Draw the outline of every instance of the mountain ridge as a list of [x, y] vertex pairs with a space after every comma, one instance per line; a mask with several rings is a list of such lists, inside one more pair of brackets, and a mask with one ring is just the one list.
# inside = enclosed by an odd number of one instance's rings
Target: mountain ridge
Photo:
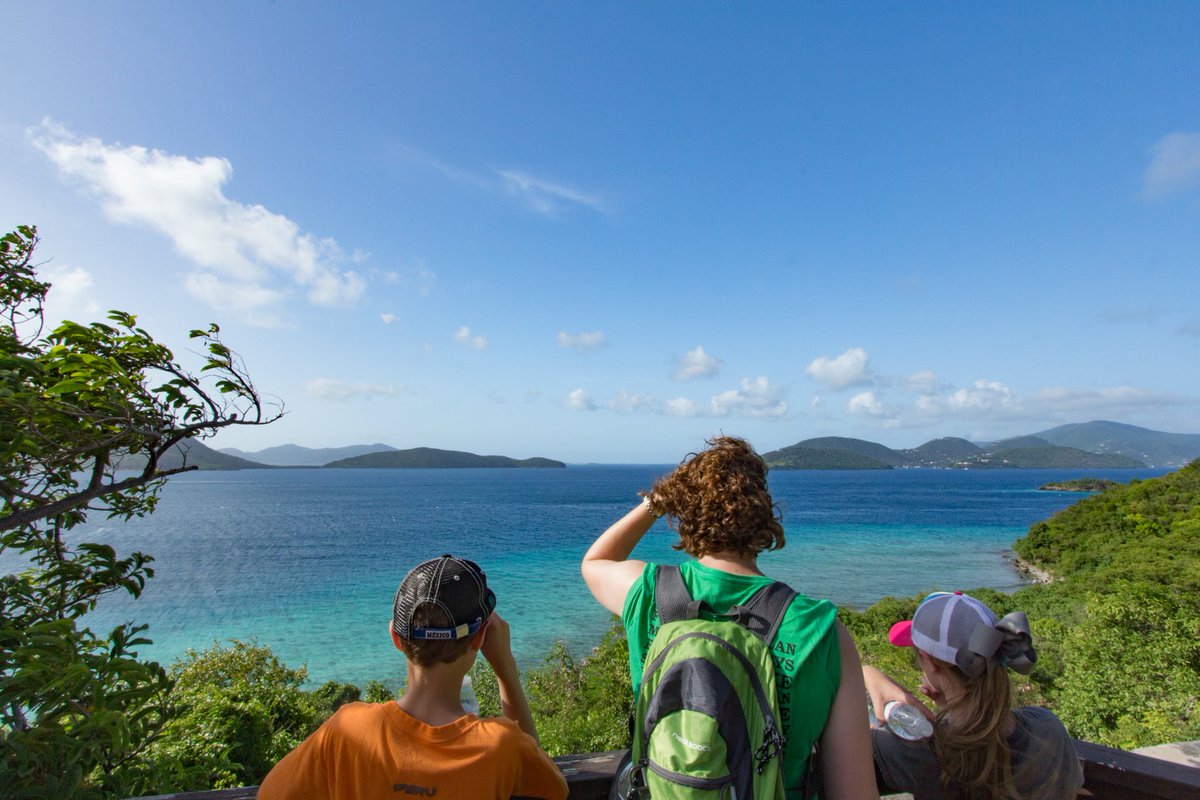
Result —
[[[1182, 466], [1200, 457], [1200, 434], [1172, 434], [1120, 423], [1093, 421], [1061, 426], [1036, 433], [1013, 437], [979, 445], [957, 437], [943, 437], [909, 449], [893, 449], [869, 440], [829, 436], [808, 439], [762, 454], [770, 467], [783, 469], [878, 469], [880, 464], [903, 468], [919, 467], [968, 469], [1021, 468], [1070, 468], [1103, 469]], [[829, 451], [855, 454], [879, 463], [850, 466], [844, 456], [829, 458]]]

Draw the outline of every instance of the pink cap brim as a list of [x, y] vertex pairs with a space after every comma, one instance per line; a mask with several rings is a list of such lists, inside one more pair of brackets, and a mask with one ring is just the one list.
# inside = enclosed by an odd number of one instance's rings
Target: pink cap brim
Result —
[[910, 647], [914, 646], [911, 630], [912, 630], [912, 620], [905, 620], [894, 624], [889, 631], [888, 637], [890, 642], [894, 645], [899, 646]]

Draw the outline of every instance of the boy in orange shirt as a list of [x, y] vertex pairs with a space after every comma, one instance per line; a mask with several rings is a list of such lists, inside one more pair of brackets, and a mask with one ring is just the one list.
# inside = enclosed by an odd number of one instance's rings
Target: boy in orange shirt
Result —
[[[407, 688], [401, 699], [383, 704], [353, 703], [345, 705], [270, 771], [257, 793], [264, 800], [368, 800], [426, 796], [449, 800], [476, 798], [562, 800], [568, 795], [565, 778], [541, 748], [511, 649], [508, 624], [495, 612], [496, 598], [476, 563], [446, 555], [417, 565], [402, 582], [394, 599], [391, 638], [407, 659]], [[504, 717], [483, 719], [464, 711], [460, 701], [461, 683], [481, 650], [496, 674]]]

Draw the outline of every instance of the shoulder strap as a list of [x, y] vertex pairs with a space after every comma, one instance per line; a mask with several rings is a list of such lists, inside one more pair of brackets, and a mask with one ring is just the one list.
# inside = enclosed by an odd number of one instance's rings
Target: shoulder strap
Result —
[[755, 634], [769, 647], [773, 641], [796, 592], [783, 582], [776, 581], [756, 592], [745, 604], [732, 607], [728, 614]]
[[661, 625], [676, 621], [694, 619], [698, 617], [701, 602], [694, 600], [687, 589], [678, 566], [674, 565], [657, 565], [656, 570], [655, 603]]
[[[730, 617], [747, 628], [770, 646], [796, 593], [787, 584], [777, 581], [757, 591], [745, 604], [735, 606], [722, 616]], [[675, 565], [657, 565], [656, 570], [655, 602], [660, 624], [682, 620], [697, 619], [702, 602], [692, 598], [683, 580], [680, 568]]]

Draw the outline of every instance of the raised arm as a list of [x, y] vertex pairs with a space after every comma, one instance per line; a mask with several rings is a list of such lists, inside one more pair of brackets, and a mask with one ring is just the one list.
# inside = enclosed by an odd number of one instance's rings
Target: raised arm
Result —
[[865, 711], [865, 689], [859, 654], [850, 635], [839, 621], [837, 625], [841, 663], [840, 683], [821, 742], [821, 763], [825, 788], [825, 797], [831, 800], [859, 800], [863, 798], [878, 800], [871, 739]]
[[598, 538], [584, 555], [581, 567], [583, 577], [589, 589], [600, 604], [619, 617], [622, 613], [627, 594], [644, 569], [645, 562], [628, 558], [636, 545], [657, 520], [643, 501], [611, 526]]
[[520, 680], [519, 672], [511, 648], [509, 624], [495, 611], [488, 620], [482, 648], [482, 653], [491, 666], [497, 678], [502, 712], [503, 716], [516, 722], [521, 729], [538, 741], [538, 736], [529, 705]]
[[883, 715], [886, 704], [893, 701], [910, 704], [921, 711], [923, 715], [931, 721], [935, 720], [935, 715], [912, 693], [899, 684], [890, 676], [873, 666], [863, 664], [862, 673], [866, 691], [870, 696], [877, 720], [878, 725], [884, 724]]

